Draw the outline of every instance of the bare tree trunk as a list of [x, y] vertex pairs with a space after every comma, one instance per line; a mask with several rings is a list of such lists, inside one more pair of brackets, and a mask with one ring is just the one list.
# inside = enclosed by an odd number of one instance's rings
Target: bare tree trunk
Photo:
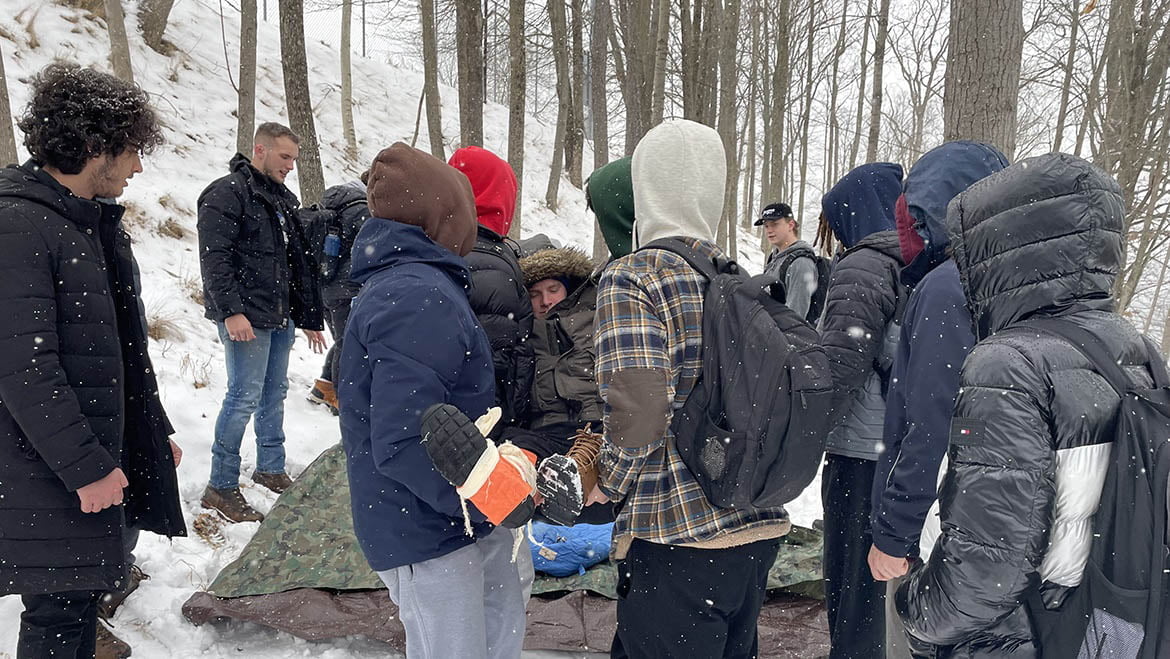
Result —
[[798, 195], [798, 207], [803, 213], [807, 183], [808, 155], [810, 148], [808, 139], [812, 102], [814, 94], [813, 65], [815, 43], [817, 0], [809, 0], [809, 22], [807, 38], [806, 68], [805, 75], [805, 92], [804, 105], [801, 116], [801, 144], [800, 187]]
[[571, 78], [570, 88], [571, 92], [570, 112], [566, 126], [565, 147], [566, 167], [570, 184], [579, 189], [583, 187], [582, 177], [584, 142], [584, 108], [583, 104], [584, 92], [583, 11], [583, 0], [570, 0], [572, 11], [572, 20], [570, 26], [572, 47]]
[[883, 80], [885, 49], [888, 31], [890, 0], [881, 0], [876, 32], [875, 37], [874, 62], [873, 100], [871, 104], [871, 110], [867, 152], [867, 162], [876, 162], [877, 157], [881, 124], [881, 112], [883, 100]]
[[1079, 23], [1078, 0], [1072, 0], [1069, 13], [1071, 21], [1068, 46], [1064, 68], [1064, 78], [1061, 90], [1061, 94], [1054, 139], [1053, 151], [1060, 152], [1067, 118], [1070, 93], [1073, 78]]
[[430, 149], [430, 153], [441, 160], [446, 160], [444, 140], [442, 129], [441, 100], [438, 82], [438, 60], [434, 0], [420, 0], [420, 15], [422, 39], [424, 74], [424, 90]]
[[761, 205], [777, 201], [784, 191], [784, 176], [787, 157], [786, 146], [784, 137], [786, 133], [786, 108], [790, 93], [791, 77], [791, 46], [792, 24], [791, 0], [780, 0], [776, 28], [778, 32], [776, 64], [773, 74], [771, 98], [772, 116], [769, 131], [771, 138], [771, 146], [768, 157], [770, 165], [767, 177], [768, 185], [764, 187]]
[[[1164, 255], [1157, 285], [1156, 285], [1149, 311], [1146, 317], [1142, 331], [1143, 334], [1148, 333], [1150, 329], [1157, 306], [1158, 301], [1161, 299], [1161, 293], [1167, 278], [1168, 270], [1168, 266], [1170, 266], [1170, 255]], [[1170, 316], [1170, 305], [1167, 305], [1167, 315]], [[1163, 335], [1163, 344], [1167, 339]]]
[[656, 49], [654, 38], [656, 34], [653, 23], [653, 0], [616, 0], [613, 5], [618, 11], [618, 19], [610, 22], [611, 29], [621, 30], [623, 50], [614, 49], [615, 67], [622, 85], [622, 95], [626, 109], [625, 136], [625, 155], [632, 155], [635, 146], [652, 124], [653, 71]]
[[352, 72], [351, 63], [352, 2], [353, 0], [342, 0], [341, 63], [341, 89], [342, 129], [346, 145], [346, 155], [352, 161], [356, 161], [358, 155], [353, 116]]
[[753, 2], [751, 12], [751, 63], [747, 117], [747, 133], [745, 151], [747, 178], [742, 204], [742, 228], [748, 231], [752, 230], [752, 206], [755, 195], [758, 153], [757, 144], [757, 118], [758, 82], [760, 78], [760, 60], [761, 56], [760, 39], [761, 20], [759, 2]]
[[739, 175], [739, 163], [737, 155], [736, 133], [737, 123], [736, 89], [739, 78], [737, 63], [737, 48], [740, 14], [740, 0], [724, 0], [719, 27], [720, 52], [719, 65], [720, 86], [719, 93], [719, 110], [717, 126], [725, 151], [726, 172], [724, 206], [718, 234], [720, 245], [726, 245], [730, 253], [737, 234], [735, 218], [737, 214], [737, 195]]
[[461, 138], [461, 146], [483, 146], [483, 108], [485, 99], [483, 69], [484, 56], [482, 39], [484, 31], [483, 12], [478, 0], [455, 0], [456, 8], [456, 36]]
[[509, 230], [509, 236], [517, 240], [520, 234], [525, 146], [525, 108], [527, 81], [525, 32], [526, 0], [509, 0], [509, 123], [507, 159], [517, 179], [518, 185], [518, 192], [512, 224]]
[[257, 21], [257, 0], [241, 0], [241, 10], [238, 105], [237, 110], [237, 152], [251, 156], [255, 128], [254, 124], [256, 89]]
[[1161, 353], [1168, 358], [1170, 358], [1170, 309], [1168, 309], [1165, 317], [1165, 321], [1163, 329], [1161, 344]]
[[951, 2], [949, 50], [945, 75], [944, 104], [944, 136], [946, 140], [967, 139], [986, 142], [998, 147], [1010, 158], [1015, 157], [1017, 112], [1023, 39], [1023, 13], [1022, 0], [982, 0], [978, 2]]
[[829, 189], [839, 176], [839, 152], [840, 128], [838, 116], [839, 76], [839, 63], [846, 49], [846, 18], [849, 12], [849, 0], [843, 0], [839, 31], [834, 54], [830, 82], [830, 102], [828, 116], [828, 136], [826, 142], [825, 190]]
[[300, 136], [300, 155], [297, 162], [299, 168], [300, 200], [305, 206], [319, 202], [324, 192], [324, 180], [310, 94], [304, 37], [303, 9], [302, 0], [282, 0], [279, 4], [281, 46], [281, 56], [285, 92], [290, 128]]
[[0, 53], [0, 166], [18, 163], [17, 148], [13, 126], [11, 109], [3, 61], [2, 53]]
[[163, 52], [162, 43], [162, 38], [168, 23], [169, 16], [175, 0], [140, 0], [138, 11], [138, 24], [143, 36], [145, 43], [157, 52]]
[[[563, 47], [554, 47], [553, 51], [556, 74], [556, 86], [559, 103], [558, 108], [556, 133], [554, 141], [554, 155], [546, 192], [546, 206], [555, 211], [558, 205], [558, 195], [564, 157], [567, 126], [572, 104], [571, 85], [568, 56]], [[548, 0], [548, 5], [553, 44], [566, 44], [567, 30], [565, 11], [565, 0]]]
[[853, 138], [847, 170], [851, 169], [859, 164], [858, 157], [862, 133], [862, 126], [866, 96], [867, 80], [868, 50], [871, 19], [873, 12], [873, 0], [867, 0], [866, 14], [864, 18], [863, 37], [861, 47], [861, 58], [859, 82], [859, 93], [857, 99], [857, 103]]
[[130, 83], [134, 81], [129, 48], [122, 5], [120, 0], [105, 0], [106, 19], [110, 43], [110, 50], [109, 61], [115, 76]]
[[656, 5], [656, 30], [652, 96], [650, 116], [651, 126], [656, 125], [662, 122], [664, 114], [666, 66], [669, 46], [670, 10], [670, 0], [657, 0]]
[[[609, 147], [607, 89], [608, 66], [607, 47], [610, 27], [609, 23], [610, 17], [609, 0], [592, 0], [592, 23], [590, 41], [591, 75], [590, 79], [591, 97], [590, 107], [593, 136], [593, 165], [594, 171], [609, 162]], [[596, 219], [593, 224], [594, 237], [592, 258], [595, 263], [603, 263], [608, 253], [608, 248]]]

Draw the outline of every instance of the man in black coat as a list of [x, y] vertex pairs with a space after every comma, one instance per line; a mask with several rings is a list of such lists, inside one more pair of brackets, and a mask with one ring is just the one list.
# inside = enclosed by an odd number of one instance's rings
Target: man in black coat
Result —
[[5, 312], [0, 332], [0, 595], [21, 593], [24, 606], [16, 657], [94, 656], [99, 601], [103, 593], [119, 589], [128, 577], [124, 543], [131, 531], [142, 529], [170, 536], [186, 535], [174, 471], [180, 451], [167, 437], [173, 432], [161, 405], [150, 359], [130, 240], [121, 227], [122, 206], [94, 200], [120, 196], [129, 178], [142, 171], [140, 155], [163, 141], [157, 119], [142, 89], [106, 74], [68, 64], [52, 64], [34, 77], [31, 101], [19, 122], [31, 160], [0, 170], [0, 300]]
[[228, 380], [227, 392], [216, 423], [210, 480], [202, 499], [202, 506], [216, 510], [231, 522], [259, 521], [264, 517], [247, 503], [239, 489], [240, 447], [248, 420], [255, 415], [258, 460], [251, 479], [279, 494], [292, 483], [285, 471], [283, 407], [287, 391], [287, 362], [297, 327], [301, 327], [315, 352], [324, 351], [322, 307], [314, 260], [295, 212], [300, 202], [283, 183], [299, 154], [299, 138], [287, 127], [274, 123], [262, 123], [257, 130], [252, 160], [239, 153], [231, 160], [231, 173], [209, 185], [198, 200], [198, 231], [206, 317], [216, 322], [225, 351]]

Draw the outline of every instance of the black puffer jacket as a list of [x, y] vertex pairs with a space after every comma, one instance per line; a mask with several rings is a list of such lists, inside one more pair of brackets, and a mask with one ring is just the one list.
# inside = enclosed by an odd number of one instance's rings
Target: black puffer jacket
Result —
[[975, 184], [949, 205], [947, 225], [978, 342], [963, 365], [947, 460], [947, 472], [940, 489], [941, 534], [926, 564], [901, 587], [895, 601], [915, 644], [940, 656], [976, 657], [1037, 656], [1024, 601], [1040, 592], [1045, 602], [1058, 602], [1065, 589], [1079, 584], [1092, 537], [1091, 518], [1098, 504], [1119, 402], [1115, 392], [1073, 345], [1020, 324], [1027, 318], [1042, 315], [1061, 317], [1093, 333], [1103, 341], [1137, 384], [1151, 385], [1143, 341], [1134, 328], [1112, 311], [1110, 292], [1121, 263], [1123, 203], [1118, 184], [1088, 162], [1059, 153], [1022, 161]]
[[826, 295], [826, 309], [821, 326], [822, 344], [829, 358], [834, 385], [834, 419], [826, 446], [827, 452], [848, 457], [873, 460], [879, 456], [884, 420], [886, 385], [900, 333], [896, 316], [908, 295], [898, 277], [902, 264], [896, 231], [881, 231], [869, 235], [847, 250], [834, 267]]
[[238, 154], [230, 162], [230, 174], [211, 183], [200, 196], [198, 202], [198, 233], [206, 315], [211, 320], [220, 321], [242, 312], [256, 329], [269, 329], [282, 326], [290, 316], [298, 329], [323, 330], [323, 313], [314, 259], [295, 212], [300, 203], [290, 190], [257, 171], [245, 156]]
[[[0, 330], [0, 594], [115, 589], [125, 572], [122, 538], [124, 525], [173, 536], [185, 534], [172, 456], [167, 437], [172, 431], [161, 404], [147, 348], [129, 236], [119, 226], [123, 207], [79, 199], [31, 162], [0, 171], [0, 303], [7, 314]], [[121, 466], [129, 482], [123, 505], [92, 514], [82, 513], [76, 490], [109, 474]]]
[[349, 279], [352, 261], [352, 246], [358, 233], [370, 215], [366, 199], [366, 188], [348, 184], [331, 186], [325, 191], [320, 206], [340, 213], [342, 247], [337, 267], [337, 274], [333, 281], [322, 283], [322, 297], [325, 308], [332, 310], [349, 303], [360, 289], [360, 285]]
[[495, 233], [479, 225], [475, 249], [465, 257], [472, 277], [470, 303], [490, 341], [496, 375], [496, 404], [503, 412], [501, 426], [525, 423], [534, 374], [534, 356], [529, 340], [533, 324], [532, 309], [515, 249]]

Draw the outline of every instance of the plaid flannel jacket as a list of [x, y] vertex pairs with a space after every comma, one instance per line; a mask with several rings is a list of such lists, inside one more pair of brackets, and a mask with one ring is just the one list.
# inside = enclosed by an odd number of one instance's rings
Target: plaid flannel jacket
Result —
[[[622, 503], [614, 528], [615, 555], [621, 559], [633, 538], [665, 544], [701, 544], [729, 534], [770, 525], [787, 525], [787, 513], [781, 508], [750, 512], [717, 508], [710, 504], [678, 453], [670, 430], [639, 448], [624, 448], [611, 442], [611, 408], [608, 395], [614, 374], [624, 369], [660, 369], [667, 372], [667, 394], [674, 410], [681, 408], [697, 382], [702, 366], [702, 314], [705, 279], [679, 256], [666, 250], [652, 249], [633, 252], [607, 266], [599, 282], [595, 345], [597, 356], [596, 373], [605, 407], [605, 434], [600, 463], [601, 490], [612, 500]], [[723, 255], [712, 243], [686, 238], [686, 242], [705, 256]]]

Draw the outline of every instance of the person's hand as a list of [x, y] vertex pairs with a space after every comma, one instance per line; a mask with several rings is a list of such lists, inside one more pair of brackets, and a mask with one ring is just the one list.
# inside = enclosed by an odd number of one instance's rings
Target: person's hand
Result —
[[872, 546], [867, 559], [874, 579], [881, 582], [889, 581], [903, 576], [909, 572], [909, 559], [891, 556], [881, 551], [876, 546]]
[[309, 343], [310, 348], [317, 354], [323, 353], [327, 347], [323, 332], [311, 330], [303, 330], [304, 333]]
[[128, 487], [128, 482], [121, 468], [116, 468], [104, 477], [77, 490], [80, 501], [81, 511], [85, 513], [96, 513], [112, 506], [121, 505], [123, 501], [123, 488]]
[[225, 327], [231, 340], [247, 342], [256, 339], [251, 323], [244, 314], [240, 313], [229, 317], [224, 320]]
[[174, 462], [176, 469], [180, 464], [183, 456], [183, 452], [180, 446], [173, 440], [169, 440], [170, 448], [171, 448]]
[[603, 493], [598, 485], [594, 485], [587, 498], [585, 504], [586, 506], [596, 504], [604, 504], [609, 502], [608, 497]]

